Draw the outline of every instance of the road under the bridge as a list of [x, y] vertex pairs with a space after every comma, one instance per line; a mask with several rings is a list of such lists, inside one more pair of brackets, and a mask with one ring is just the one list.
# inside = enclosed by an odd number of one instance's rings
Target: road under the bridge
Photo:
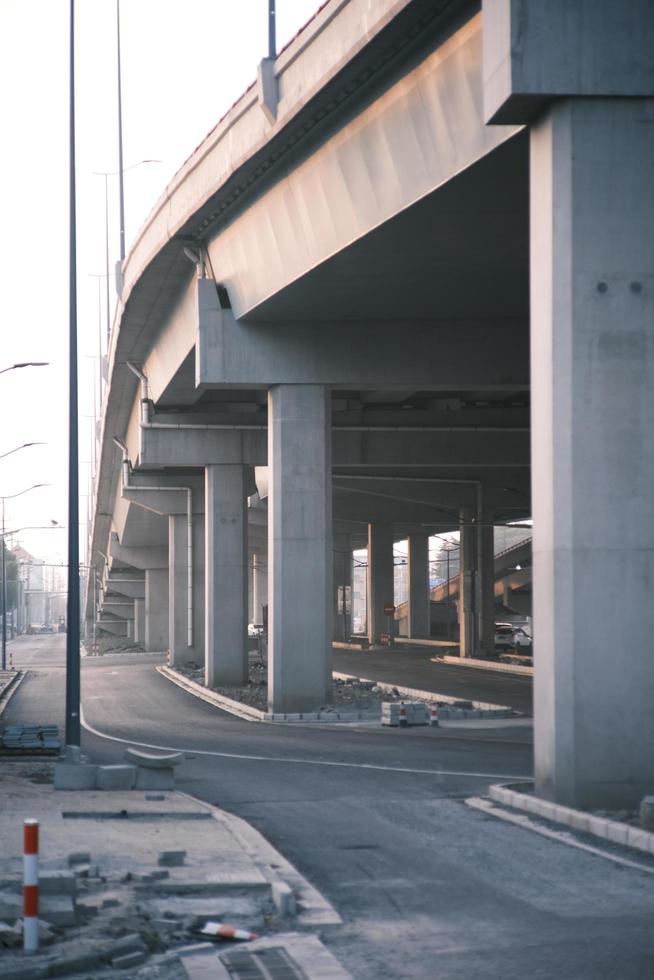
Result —
[[[322, 931], [323, 939], [358, 980], [387, 980], [400, 976], [409, 980], [469, 980], [470, 976], [532, 977], [619, 978], [626, 980], [649, 977], [654, 880], [646, 871], [624, 868], [471, 811], [463, 800], [484, 791], [500, 775], [521, 777], [530, 774], [532, 746], [528, 732], [497, 729], [493, 731], [409, 730], [264, 726], [235, 719], [195, 699], [154, 674], [152, 664], [125, 654], [83, 662], [83, 700], [86, 723], [109, 738], [84, 732], [84, 745], [96, 762], [119, 762], [127, 741], [179, 747], [187, 752], [177, 787], [236, 813], [253, 824], [335, 904], [345, 923]], [[63, 637], [36, 637], [17, 641], [13, 652], [18, 665], [30, 665], [30, 675], [11, 702], [4, 720], [61, 720], [63, 709]]]

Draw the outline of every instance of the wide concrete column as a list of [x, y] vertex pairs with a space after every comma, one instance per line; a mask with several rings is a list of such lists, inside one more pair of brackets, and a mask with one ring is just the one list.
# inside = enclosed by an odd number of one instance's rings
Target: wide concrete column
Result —
[[145, 599], [137, 598], [134, 601], [134, 641], [139, 644], [143, 644], [145, 639]]
[[651, 790], [654, 767], [654, 659], [651, 652], [654, 633], [654, 514], [652, 506], [654, 481], [654, 99], [566, 99], [554, 105], [531, 129], [531, 228], [532, 460], [535, 678], [534, 693], [536, 789], [541, 795], [572, 806], [592, 808], [630, 807]]
[[205, 468], [205, 676], [207, 686], [240, 686], [248, 681], [247, 630], [248, 596], [247, 567], [247, 488], [245, 468], [240, 464], [210, 465]]
[[145, 620], [144, 640], [146, 652], [164, 652], [169, 649], [168, 622], [168, 568], [163, 568], [145, 569], [145, 598], [144, 602]]
[[[169, 515], [169, 635], [171, 662], [173, 666], [182, 666], [189, 661], [204, 662], [204, 516], [194, 512], [192, 522], [192, 589], [189, 597], [188, 562], [188, 530], [187, 515]], [[191, 633], [189, 637], [189, 603], [191, 607]]]
[[463, 509], [460, 513], [460, 559], [458, 608], [460, 657], [474, 657], [476, 651], [477, 629], [477, 594], [475, 569], [476, 565], [476, 547], [478, 530], [472, 519], [472, 512]]
[[295, 712], [318, 708], [328, 699], [331, 685], [332, 578], [331, 407], [329, 390], [323, 385], [278, 385], [270, 389], [268, 401], [268, 463], [270, 470], [268, 541], [269, 646], [268, 661], [269, 702], [272, 710]]
[[[333, 639], [339, 641], [349, 640], [351, 629], [352, 575], [353, 569], [353, 557], [351, 535], [346, 533], [341, 533], [333, 535]], [[349, 588], [349, 612], [347, 602], [347, 588]]]
[[495, 656], [495, 595], [494, 591], [495, 585], [494, 535], [493, 516], [491, 512], [485, 511], [481, 513], [477, 534], [477, 607], [478, 611], [477, 624], [477, 645], [480, 653], [487, 656]]
[[268, 556], [266, 551], [260, 551], [253, 554], [253, 622], [262, 625], [264, 622], [264, 606], [268, 606]]
[[429, 573], [429, 534], [411, 534], [408, 538], [408, 571], [409, 575], [408, 604], [408, 636], [415, 638], [428, 638], [431, 634], [430, 580]]
[[393, 524], [369, 523], [368, 528], [367, 608], [368, 614], [368, 636], [370, 644], [379, 644], [381, 634], [388, 632], [389, 618], [384, 612], [384, 604], [394, 602]]

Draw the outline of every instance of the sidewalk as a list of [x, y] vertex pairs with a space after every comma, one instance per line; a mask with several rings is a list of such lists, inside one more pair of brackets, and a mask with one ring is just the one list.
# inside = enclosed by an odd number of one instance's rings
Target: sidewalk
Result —
[[[3, 760], [0, 769], [0, 839], [3, 843], [0, 861], [0, 977], [22, 980], [53, 976], [72, 976], [102, 968], [103, 976], [144, 977], [166, 980], [198, 980], [201, 976], [229, 977], [225, 964], [238, 948], [241, 961], [246, 954], [254, 965], [273, 954], [264, 951], [272, 946], [314, 980], [347, 980], [349, 975], [309, 930], [341, 922], [335, 910], [262, 836], [241, 819], [178, 792], [56, 792], [51, 783], [54, 760]], [[42, 922], [42, 952], [26, 959], [22, 951], [18, 919], [22, 916], [22, 831], [24, 818], [37, 818], [40, 825], [40, 918]], [[254, 932], [262, 938], [242, 944], [222, 943], [217, 947], [203, 940], [197, 931], [208, 918]]]

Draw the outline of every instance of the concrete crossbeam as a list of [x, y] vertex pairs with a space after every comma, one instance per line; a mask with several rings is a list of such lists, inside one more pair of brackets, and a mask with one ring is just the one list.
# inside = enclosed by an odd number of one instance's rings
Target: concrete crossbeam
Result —
[[[197, 281], [199, 328], [196, 355], [196, 382], [200, 390], [210, 387], [228, 386], [269, 387], [275, 383], [332, 385], [337, 387], [442, 390], [489, 389], [508, 390], [527, 386], [529, 366], [526, 324], [522, 321], [424, 322], [377, 321], [290, 323], [247, 323], [236, 321], [233, 311], [220, 308], [214, 281], [207, 279]], [[474, 347], [477, 356], [469, 356]]]
[[577, 97], [654, 96], [654, 74], [651, 63], [654, 46], [654, 23], [651, 0], [576, 0], [496, 0], [483, 0], [483, 65], [484, 115], [488, 122], [507, 124], [531, 122], [552, 98]]
[[[332, 434], [333, 466], [348, 467], [422, 465], [436, 467], [476, 466], [481, 467], [528, 467], [530, 460], [529, 432], [525, 431], [493, 431], [487, 434], [483, 430], [433, 431], [398, 426], [394, 428], [354, 427], [350, 430], [335, 428]], [[257, 430], [176, 424], [143, 426], [141, 433], [140, 462], [141, 467], [198, 467], [206, 465], [246, 464], [263, 468], [268, 462], [266, 429], [263, 425]], [[171, 501], [156, 494], [138, 491], [134, 495], [124, 491], [124, 496], [161, 513], [170, 512], [175, 504], [174, 494], [170, 494]], [[181, 496], [177, 512], [182, 512]]]

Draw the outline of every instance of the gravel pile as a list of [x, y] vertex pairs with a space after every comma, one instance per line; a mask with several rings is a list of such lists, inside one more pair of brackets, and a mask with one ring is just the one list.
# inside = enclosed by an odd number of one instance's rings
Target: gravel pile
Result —
[[[381, 712], [381, 703], [397, 700], [407, 700], [406, 696], [402, 697], [396, 688], [391, 692], [382, 689], [372, 682], [362, 682], [358, 680], [335, 680], [333, 680], [332, 697], [328, 704], [323, 705], [320, 710], [336, 709], [357, 711]], [[216, 688], [217, 692], [235, 701], [263, 711], [268, 711], [267, 684], [267, 667], [260, 663], [252, 663], [249, 668], [249, 684], [242, 687], [224, 687]], [[197, 683], [204, 684], [204, 671], [193, 663], [176, 669]]]

